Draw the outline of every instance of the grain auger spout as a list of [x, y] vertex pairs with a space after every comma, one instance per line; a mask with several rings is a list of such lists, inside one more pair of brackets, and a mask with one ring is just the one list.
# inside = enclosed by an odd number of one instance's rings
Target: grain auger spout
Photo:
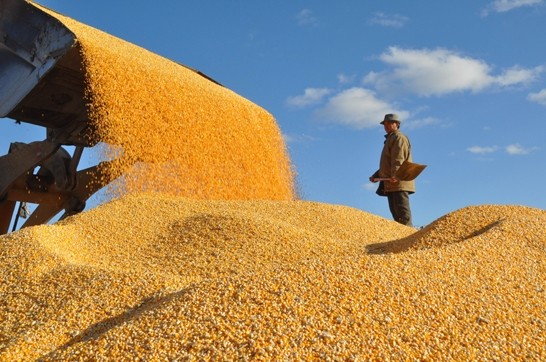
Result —
[[[76, 36], [59, 21], [26, 1], [18, 0], [0, 0], [0, 118], [6, 117], [16, 121], [37, 125], [45, 128], [45, 139], [26, 144], [13, 141], [6, 155], [0, 157], [0, 235], [8, 232], [17, 202], [26, 202], [38, 205], [23, 226], [28, 226], [46, 223], [64, 210], [63, 218], [83, 210], [89, 197], [112, 180], [115, 176], [103, 174], [105, 163], [77, 172], [77, 168], [84, 148], [94, 146], [98, 141], [93, 125], [89, 120], [84, 97], [85, 83], [79, 46]], [[63, 146], [73, 146], [74, 151], [71, 156]]]

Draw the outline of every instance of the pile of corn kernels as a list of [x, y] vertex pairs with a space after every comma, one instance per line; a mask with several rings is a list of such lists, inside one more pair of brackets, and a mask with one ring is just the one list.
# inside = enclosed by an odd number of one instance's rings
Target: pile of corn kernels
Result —
[[422, 360], [439, 361], [544, 360], [546, 356], [546, 211], [519, 206], [473, 206], [450, 213], [419, 231], [356, 209], [306, 201], [230, 201], [196, 200], [158, 194], [144, 193], [125, 196], [53, 225], [28, 228], [0, 238], [0, 301], [0, 361], [27, 360], [156, 360], [160, 361], [235, 360]]
[[[485, 205], [468, 207], [446, 215], [419, 231], [359, 210], [343, 206], [292, 200], [292, 175], [281, 137], [272, 118], [249, 102], [178, 66], [57, 14], [79, 37], [90, 81], [90, 106], [105, 141], [122, 146], [129, 159], [140, 162], [123, 181], [127, 195], [53, 225], [30, 227], [0, 238], [0, 361], [96, 361], [309, 360], [340, 361], [443, 361], [546, 360], [546, 211], [520, 206]], [[146, 66], [161, 78], [166, 89], [147, 91]], [[154, 91], [169, 97], [165, 105], [154, 95]], [[258, 155], [243, 155], [245, 148]], [[135, 97], [144, 104], [131, 104]], [[123, 77], [134, 74], [133, 82]]]

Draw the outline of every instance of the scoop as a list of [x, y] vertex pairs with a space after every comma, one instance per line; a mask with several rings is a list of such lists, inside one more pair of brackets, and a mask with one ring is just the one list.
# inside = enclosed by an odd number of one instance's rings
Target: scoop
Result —
[[[427, 166], [422, 164], [413, 163], [406, 160], [400, 167], [397, 171], [394, 177], [400, 181], [411, 181], [415, 179]], [[377, 178], [374, 180], [381, 181], [389, 181], [391, 178]]]

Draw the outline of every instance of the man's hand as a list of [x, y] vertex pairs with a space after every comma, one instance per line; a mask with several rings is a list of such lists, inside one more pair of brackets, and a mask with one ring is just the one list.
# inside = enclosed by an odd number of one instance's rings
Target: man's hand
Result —
[[375, 183], [379, 181], [386, 181], [394, 183], [398, 183], [399, 181], [396, 177], [392, 176], [394, 177], [386, 178], [378, 178], [370, 177], [369, 180], [373, 183]]

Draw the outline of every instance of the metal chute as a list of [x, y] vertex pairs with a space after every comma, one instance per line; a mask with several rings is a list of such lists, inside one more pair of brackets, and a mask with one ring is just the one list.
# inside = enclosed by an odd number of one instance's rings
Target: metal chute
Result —
[[[58, 213], [64, 210], [66, 216], [82, 210], [91, 190], [95, 191], [105, 185], [105, 181], [89, 189], [90, 175], [100, 176], [101, 169], [100, 165], [81, 171], [76, 171], [84, 148], [92, 146], [98, 142], [92, 124], [89, 120], [84, 97], [85, 83], [79, 46], [76, 36], [59, 21], [25, 0], [0, 0], [0, 116], [46, 128], [46, 139], [26, 144], [14, 142], [6, 155], [0, 157], [0, 235], [8, 232], [16, 202], [27, 202], [39, 205], [27, 219], [25, 226], [47, 223]], [[74, 154], [70, 156], [63, 146], [74, 146]]]
[[[46, 128], [45, 139], [28, 143], [12, 142], [8, 153], [0, 158], [0, 235], [8, 232], [17, 202], [38, 205], [28, 217], [23, 226], [28, 226], [46, 223], [64, 211], [60, 219], [83, 210], [86, 202], [94, 193], [120, 176], [133, 161], [122, 162], [118, 159], [103, 162], [83, 170], [77, 170], [84, 148], [94, 146], [101, 141], [95, 122], [90, 119], [86, 94], [88, 87], [87, 71], [78, 37], [50, 10], [26, 0], [0, 0], [0, 118], [9, 118], [18, 122], [28, 123]], [[218, 83], [197, 70], [185, 67], [212, 82]], [[69, 154], [65, 145], [74, 149], [73, 153]]]

